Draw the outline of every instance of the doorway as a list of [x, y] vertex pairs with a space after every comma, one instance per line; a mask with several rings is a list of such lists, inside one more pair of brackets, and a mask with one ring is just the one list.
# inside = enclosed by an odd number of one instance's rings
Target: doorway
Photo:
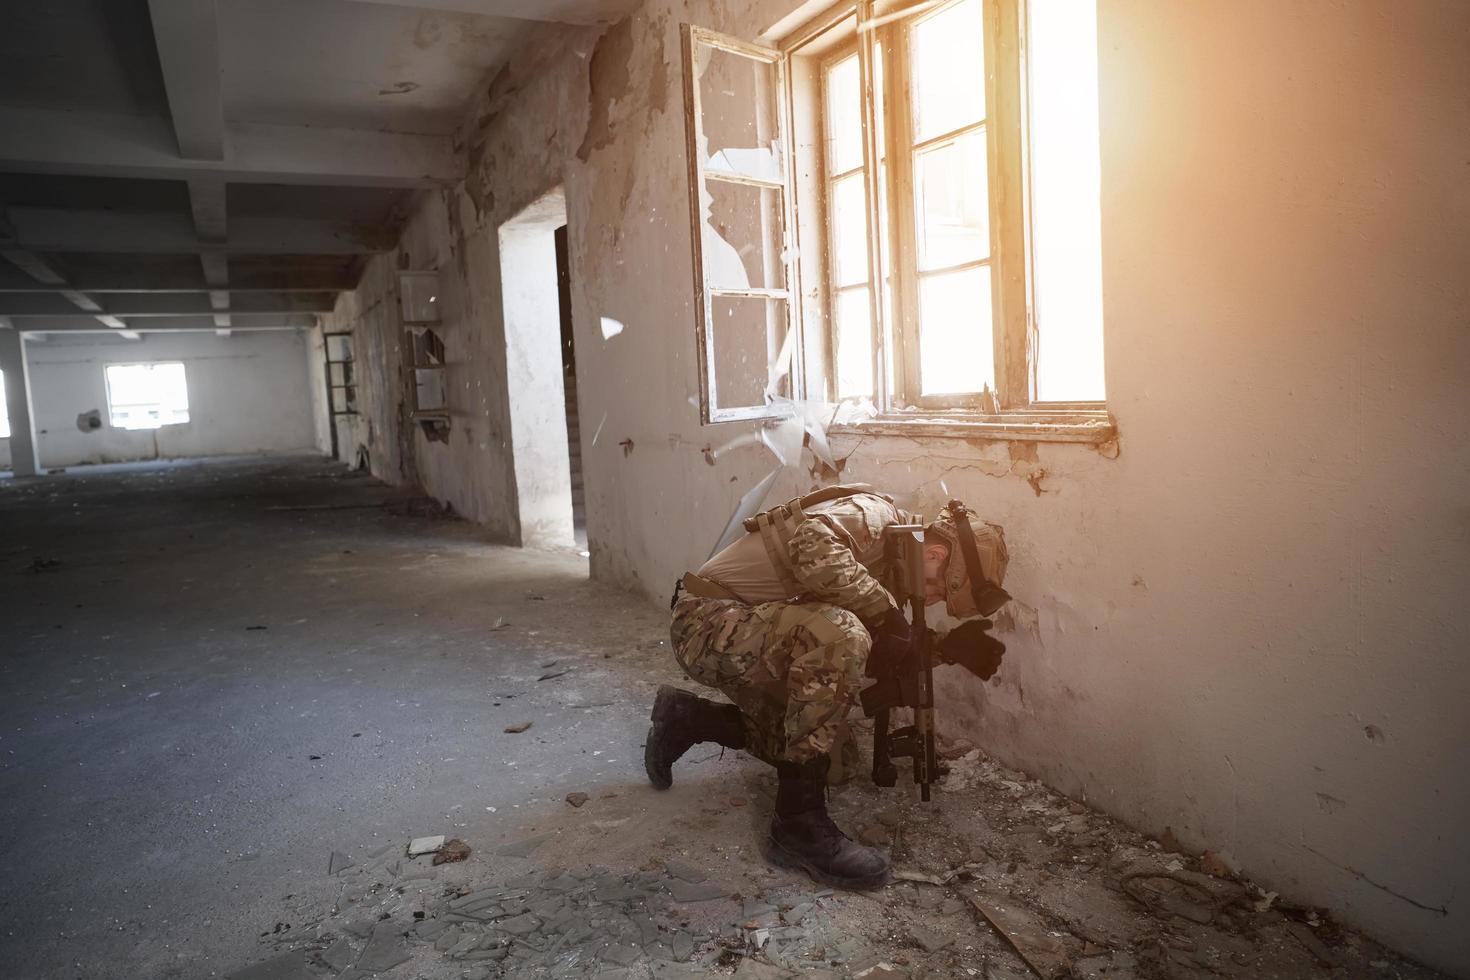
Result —
[[568, 359], [573, 357], [570, 339], [569, 281], [565, 252], [566, 209], [563, 191], [556, 187], [500, 226], [498, 234], [516, 506], [516, 537], [523, 546], [584, 548], [585, 535], [579, 536], [574, 500], [574, 473], [580, 474], [580, 449], [575, 423], [575, 380], [568, 381]]
[[572, 323], [570, 289], [571, 282], [567, 230], [567, 225], [562, 225], [554, 231], [556, 254], [560, 314], [562, 366], [566, 423], [569, 455], [574, 534], [577, 547], [583, 551], [587, 551], [586, 514], [580, 436], [580, 419], [578, 407], [575, 344]]

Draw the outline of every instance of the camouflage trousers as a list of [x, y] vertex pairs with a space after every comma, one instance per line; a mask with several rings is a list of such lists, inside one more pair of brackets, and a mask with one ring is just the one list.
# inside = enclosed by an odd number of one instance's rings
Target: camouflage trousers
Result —
[[723, 692], [742, 711], [747, 737], [747, 751], [768, 763], [804, 761], [848, 747], [846, 716], [858, 699], [871, 642], [870, 635], [853, 612], [826, 603], [777, 601], [751, 606], [737, 600], [708, 598], [682, 594], [674, 605], [671, 637], [674, 655], [690, 679]]

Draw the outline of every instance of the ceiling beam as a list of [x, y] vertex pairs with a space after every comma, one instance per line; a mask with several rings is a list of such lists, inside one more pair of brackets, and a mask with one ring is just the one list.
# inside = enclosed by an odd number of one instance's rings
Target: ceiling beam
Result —
[[605, 0], [359, 0], [363, 2], [434, 11], [473, 14], [491, 17], [517, 19], [576, 25], [592, 25], [612, 23], [638, 5], [636, 0], [627, 0], [621, 3], [610, 3]]
[[0, 143], [0, 171], [165, 179], [209, 178], [229, 182], [240, 182], [429, 188], [449, 185], [463, 176], [463, 162], [454, 151], [452, 138], [343, 128], [227, 122], [224, 158], [218, 161], [181, 159], [178, 154], [172, 126], [168, 118], [0, 107], [0, 131], [7, 135]]
[[[105, 331], [105, 325], [96, 318], [79, 313], [67, 316], [18, 316], [9, 318], [17, 330], [39, 332]], [[198, 316], [132, 317], [116, 320], [116, 328], [144, 332], [162, 332], [178, 330], [219, 330], [210, 314]], [[289, 314], [233, 314], [231, 329], [292, 329], [309, 328], [316, 325], [316, 315], [293, 313]]]
[[228, 256], [219, 252], [205, 252], [200, 257], [203, 277], [205, 284], [212, 288], [223, 288], [229, 281], [228, 267]]
[[[228, 256], [219, 252], [207, 252], [200, 255], [201, 268], [206, 283], [212, 287], [224, 287], [228, 281]], [[227, 312], [222, 312], [229, 306], [229, 298], [227, 293], [218, 288], [209, 291], [209, 302], [214, 311], [213, 316], [214, 325], [219, 328], [230, 328], [231, 318]], [[199, 224], [197, 209], [195, 214], [196, 230]], [[221, 201], [221, 218], [223, 215], [223, 205]]]
[[218, 20], [215, 0], [148, 0], [157, 52], [166, 90], [179, 156], [194, 160], [223, 161], [225, 156], [225, 134], [218, 35]]
[[34, 289], [36, 283], [61, 286], [67, 285], [65, 277], [42, 258], [22, 249], [6, 248], [0, 250], [0, 255], [23, 273], [24, 277], [32, 282], [29, 288]]
[[[356, 270], [313, 270], [288, 268], [263, 270], [236, 269], [229, 285], [216, 288], [199, 273], [165, 272], [121, 268], [108, 272], [94, 272], [78, 278], [75, 286], [58, 285], [52, 292], [73, 291], [89, 294], [140, 294], [219, 291], [232, 295], [254, 292], [349, 292], [357, 286]], [[0, 264], [0, 297], [8, 293], [46, 291], [47, 286], [4, 264]], [[220, 253], [208, 253], [203, 259]]]
[[10, 207], [8, 239], [0, 238], [0, 247], [38, 252], [186, 253], [193, 252], [346, 255], [391, 251], [396, 244], [393, 228], [302, 217], [243, 216], [232, 220], [228, 237], [224, 242], [200, 242], [191, 217], [182, 214], [71, 210], [44, 208]]
[[222, 180], [207, 178], [190, 178], [187, 183], [192, 217], [196, 234], [200, 241], [213, 243], [224, 242], [227, 237], [226, 196], [226, 183]]
[[74, 315], [80, 307], [93, 315], [106, 314], [118, 317], [286, 313], [331, 313], [335, 303], [335, 293], [281, 293], [247, 292], [236, 294], [222, 293], [223, 305], [217, 304], [213, 293], [172, 292], [168, 293], [122, 293], [104, 295], [105, 305], [97, 304], [94, 298], [88, 297], [91, 307], [75, 304], [61, 292], [0, 293], [0, 316], [43, 316]]
[[[5, 249], [0, 255], [40, 284], [67, 287], [66, 277], [43, 258], [28, 251], [19, 249]], [[101, 305], [84, 293], [70, 288], [59, 288], [55, 294], [69, 310], [79, 309], [95, 315], [95, 320], [110, 328], [123, 327], [121, 321], [102, 313]]]

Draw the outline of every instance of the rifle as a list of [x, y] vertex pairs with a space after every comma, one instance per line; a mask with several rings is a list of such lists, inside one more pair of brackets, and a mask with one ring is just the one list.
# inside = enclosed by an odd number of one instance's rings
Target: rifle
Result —
[[[925, 603], [924, 524], [891, 525], [884, 531], [884, 554], [890, 573], [890, 590], [900, 607], [908, 604], [915, 638], [913, 655], [900, 664], [868, 664], [868, 675], [878, 680], [860, 694], [865, 715], [874, 719], [872, 779], [880, 787], [896, 786], [897, 772], [893, 757], [912, 758], [913, 781], [920, 786], [921, 800], [930, 801], [932, 784], [939, 772], [934, 727], [933, 670], [936, 652], [944, 663], [959, 663], [983, 680], [993, 676], [1006, 647], [988, 633], [993, 623], [988, 619], [967, 621], [937, 642], [935, 632], [926, 626]], [[988, 615], [1011, 597], [997, 586], [986, 584], [986, 604], [981, 607]], [[890, 731], [890, 715], [893, 707], [912, 707], [915, 723]]]

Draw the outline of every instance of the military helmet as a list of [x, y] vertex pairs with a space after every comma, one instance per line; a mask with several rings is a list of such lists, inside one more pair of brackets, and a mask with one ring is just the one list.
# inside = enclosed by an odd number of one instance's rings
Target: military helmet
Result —
[[[945, 543], [949, 550], [945, 586], [946, 609], [950, 615], [961, 618], [992, 614], [1011, 597], [1001, 588], [1009, 559], [1001, 526], [974, 517], [962, 502], [952, 499], [926, 530], [926, 535], [933, 535]], [[979, 563], [979, 574], [972, 583], [969, 555]]]

